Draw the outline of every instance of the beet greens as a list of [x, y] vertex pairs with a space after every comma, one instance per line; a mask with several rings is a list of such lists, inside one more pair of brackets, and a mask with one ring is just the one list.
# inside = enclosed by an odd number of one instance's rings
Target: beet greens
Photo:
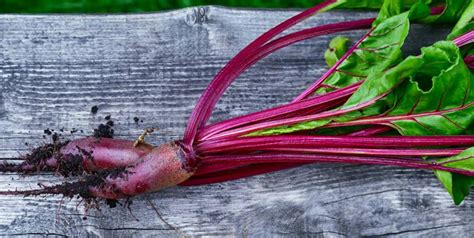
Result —
[[[225, 65], [203, 93], [192, 113], [182, 140], [172, 142], [156, 147], [143, 143], [144, 134], [136, 142], [106, 138], [86, 138], [37, 149], [27, 156], [22, 164], [7, 164], [0, 166], [0, 171], [24, 173], [39, 171], [60, 171], [61, 175], [79, 177], [78, 181], [30, 191], [3, 191], [2, 195], [19, 195], [60, 194], [91, 199], [100, 198], [117, 199], [154, 191], [176, 185], [199, 185], [226, 181], [317, 162], [387, 165], [432, 170], [458, 205], [474, 184], [474, 111], [473, 52], [471, 44], [474, 40], [472, 17], [474, 6], [472, 1], [447, 0], [442, 4], [428, 4], [423, 1], [386, 0], [380, 8], [379, 17], [312, 27], [276, 38], [279, 34], [311, 16], [338, 7], [373, 7], [369, 1], [356, 2], [340, 0], [328, 0], [285, 21], [263, 34], [247, 46]], [[280, 49], [300, 41], [323, 35], [368, 28], [367, 33], [350, 47], [346, 47], [347, 39], [340, 37], [334, 38], [325, 54], [330, 69], [292, 101], [286, 104], [207, 125], [213, 109], [224, 92], [239, 75], [261, 59]], [[406, 57], [401, 50], [413, 23], [433, 24], [442, 23], [456, 24], [447, 39], [422, 48], [420, 55]]]

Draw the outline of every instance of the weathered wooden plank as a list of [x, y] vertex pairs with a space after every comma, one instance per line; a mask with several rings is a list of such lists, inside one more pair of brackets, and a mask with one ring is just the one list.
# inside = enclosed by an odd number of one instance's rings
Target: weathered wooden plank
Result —
[[[260, 11], [205, 7], [154, 14], [124, 15], [0, 15], [0, 88], [0, 158], [6, 159], [26, 153], [31, 147], [47, 142], [42, 137], [45, 128], [83, 129], [85, 133], [63, 134], [68, 139], [88, 134], [110, 113], [116, 124], [115, 129], [118, 137], [133, 139], [146, 127], [157, 127], [163, 130], [149, 138], [150, 142], [157, 143], [179, 138], [195, 101], [220, 67], [251, 40], [296, 11]], [[136, 236], [261, 236], [265, 237], [282, 236], [348, 237], [359, 236], [402, 236], [467, 237], [474, 233], [474, 199], [470, 198], [458, 207], [454, 206], [449, 197], [430, 172], [384, 167], [316, 164], [286, 171], [214, 185], [187, 188], [177, 187], [134, 199], [130, 211], [125, 207], [87, 211], [75, 200], [63, 200], [57, 196], [39, 197], [0, 197], [0, 233], [4, 235], [62, 235], [127, 237]], [[330, 37], [322, 37], [297, 44], [269, 57], [244, 74], [228, 91], [215, 110], [213, 121], [227, 118], [288, 101], [325, 70], [322, 54]], [[49, 174], [22, 177], [4, 173], [0, 178], [0, 190], [35, 188], [38, 182], [59, 182], [63, 180]], [[409, 52], [442, 37], [447, 30], [417, 26], [407, 48]], [[372, 14], [360, 12], [335, 12], [312, 18], [295, 29], [324, 23], [365, 17]], [[99, 104], [99, 114], [92, 115], [89, 108]], [[137, 125], [132, 118], [136, 116], [145, 120]], [[349, 34], [353, 39], [363, 32]]]

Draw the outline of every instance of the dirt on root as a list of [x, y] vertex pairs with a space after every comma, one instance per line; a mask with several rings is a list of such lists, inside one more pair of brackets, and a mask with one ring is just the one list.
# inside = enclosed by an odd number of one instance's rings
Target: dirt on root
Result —
[[[95, 188], [100, 189], [106, 186], [108, 178], [112, 179], [120, 177], [125, 177], [128, 173], [126, 167], [118, 168], [97, 171], [92, 173], [86, 174], [79, 178], [79, 180], [74, 182], [65, 182], [61, 184], [53, 186], [43, 186], [39, 183], [40, 189], [28, 191], [18, 192], [18, 195], [31, 196], [36, 196], [44, 194], [60, 194], [66, 197], [71, 198], [76, 198], [81, 199], [86, 202], [84, 203], [88, 206], [95, 204], [102, 199], [94, 197], [91, 192], [91, 188]], [[121, 204], [115, 199], [105, 199], [105, 203], [112, 208], [117, 206], [117, 204]], [[121, 196], [121, 191], [117, 190], [113, 192]]]
[[[62, 132], [64, 132], [64, 127], [57, 132], [53, 129], [48, 128], [44, 130], [44, 138], [50, 137], [53, 142], [35, 148], [29, 153], [23, 156], [24, 161], [21, 165], [7, 164], [0, 165], [0, 171], [7, 172], [12, 172], [29, 173], [42, 171], [45, 172], [56, 172], [65, 177], [82, 175], [85, 172], [83, 166], [83, 160], [88, 159], [93, 160], [91, 152], [78, 148], [81, 154], [62, 154], [60, 150], [70, 142], [68, 141], [61, 142]], [[114, 132], [112, 128], [114, 125], [110, 115], [105, 117], [106, 123], [100, 124], [94, 131], [93, 136], [97, 138], [113, 138]], [[47, 163], [56, 160], [56, 166], [52, 167]], [[77, 132], [79, 129], [74, 128], [70, 132], [71, 134]]]
[[[53, 186], [44, 186], [39, 183], [40, 189], [28, 191], [24, 191], [17, 194], [22, 194], [26, 196], [34, 196], [44, 194], [60, 194], [71, 198], [76, 197], [85, 201], [88, 206], [99, 201], [103, 201], [110, 207], [115, 207], [118, 205], [125, 206], [117, 200], [113, 199], [105, 199], [95, 198], [91, 193], [91, 188], [95, 187], [99, 189], [104, 188], [107, 184], [108, 179], [121, 178], [126, 179], [129, 173], [126, 167], [115, 168], [96, 171], [86, 171], [83, 166], [84, 159], [93, 160], [92, 152], [77, 147], [79, 153], [73, 154], [62, 154], [60, 150], [70, 142], [68, 141], [61, 141], [62, 133], [69, 132], [62, 128], [57, 131], [47, 128], [44, 132], [43, 138], [51, 138], [51, 143], [46, 144], [35, 148], [29, 153], [23, 156], [24, 161], [21, 165], [15, 164], [0, 164], [0, 172], [14, 172], [27, 174], [41, 171], [44, 172], [54, 172], [62, 176], [67, 177], [73, 176], [78, 179], [73, 182], [66, 182]], [[106, 122], [100, 124], [93, 131], [92, 136], [98, 138], [114, 138], [114, 122], [110, 114], [104, 117]], [[91, 113], [95, 115], [99, 110], [98, 106], [91, 107]], [[69, 134], [73, 134], [79, 131], [83, 134], [83, 130], [73, 128]], [[112, 191], [121, 197], [125, 197], [119, 189]], [[135, 116], [134, 120], [137, 124], [141, 120]], [[131, 204], [131, 201], [127, 200], [126, 204]], [[50, 162], [55, 161], [55, 163]], [[55, 166], [50, 165], [55, 164]]]
[[62, 142], [46, 144], [42, 146], [35, 148], [28, 154], [24, 156], [24, 160], [23, 165], [24, 168], [31, 167], [31, 172], [38, 171], [52, 171], [52, 169], [47, 165], [47, 161], [60, 155], [60, 149], [64, 146], [68, 144], [68, 141]]

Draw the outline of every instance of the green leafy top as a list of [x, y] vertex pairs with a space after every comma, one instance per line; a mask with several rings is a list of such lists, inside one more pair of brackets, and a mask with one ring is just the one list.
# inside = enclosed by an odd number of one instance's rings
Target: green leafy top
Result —
[[472, 1], [473, 0], [446, 0], [445, 3], [445, 8], [441, 15], [430, 16], [423, 20], [424, 22], [431, 23], [452, 23], [457, 22], [459, 18], [460, 18], [464, 11], [469, 5]]
[[[346, 0], [346, 2], [340, 6], [343, 8], [363, 8], [380, 9], [379, 14], [374, 25], [375, 25], [387, 18], [398, 14], [411, 7], [412, 13], [411, 11], [412, 18], [425, 23], [456, 23], [465, 10], [470, 8], [473, 0]], [[438, 15], [429, 16], [430, 10], [430, 6], [444, 6], [444, 9], [442, 13]]]
[[[429, 47], [422, 48], [422, 55], [409, 57], [396, 66], [385, 72], [374, 72], [342, 107], [342, 109], [348, 109], [375, 99], [381, 95], [385, 95], [382, 103], [368, 108], [362, 114], [368, 115], [375, 111], [382, 111], [384, 114], [356, 120], [361, 114], [351, 114], [345, 116], [343, 121], [353, 121], [349, 124], [357, 125], [366, 124], [381, 124], [393, 127], [404, 135], [436, 135], [463, 134], [473, 122], [474, 106], [474, 88], [472, 74], [465, 64], [459, 50], [454, 43], [446, 41], [440, 41]], [[389, 108], [387, 111], [379, 108]]]
[[[456, 205], [459, 205], [470, 192], [470, 188], [474, 185], [474, 177], [470, 177], [453, 173], [438, 170], [434, 172], [438, 178], [449, 193], [453, 199]], [[451, 157], [437, 160], [437, 162], [442, 165], [448, 167], [469, 170], [474, 171], [474, 147], [464, 151], [458, 155]]]
[[466, 8], [459, 19], [459, 20], [453, 28], [451, 32], [448, 36], [447, 39], [451, 40], [460, 35], [470, 30], [474, 29], [474, 24], [473, 20], [474, 16], [474, 1], [470, 1], [470, 4]]
[[408, 13], [404, 13], [399, 15], [388, 18], [375, 27], [355, 48], [350, 56], [346, 59], [336, 68], [335, 72], [324, 81], [323, 87], [318, 90], [317, 93], [323, 93], [331, 91], [338, 88], [342, 88], [365, 79], [371, 71], [378, 71], [383, 70], [393, 65], [401, 60], [401, 48], [408, 34], [409, 28], [409, 24]]

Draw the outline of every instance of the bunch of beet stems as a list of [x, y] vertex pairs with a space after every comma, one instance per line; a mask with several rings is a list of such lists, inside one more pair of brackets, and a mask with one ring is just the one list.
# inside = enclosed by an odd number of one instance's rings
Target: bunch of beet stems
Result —
[[[317, 90], [328, 86], [323, 83], [358, 47], [372, 32], [371, 24], [375, 19], [371, 18], [318, 26], [299, 31], [277, 38], [279, 34], [336, 2], [335, 0], [329, 0], [305, 11], [285, 21], [261, 35], [242, 50], [223, 67], [203, 93], [190, 117], [183, 139], [155, 147], [145, 143], [135, 146], [132, 140], [84, 138], [72, 141], [56, 147], [48, 158], [33, 163], [26, 161], [20, 164], [6, 164], [0, 167], [0, 171], [27, 173], [38, 171], [60, 171], [65, 176], [73, 173], [61, 167], [64, 161], [79, 161], [81, 174], [79, 181], [25, 191], [2, 191], [0, 195], [23, 195], [62, 194], [68, 196], [78, 195], [84, 198], [101, 198], [116, 199], [154, 191], [176, 185], [200, 185], [226, 181], [317, 162], [384, 165], [433, 170], [441, 170], [474, 177], [474, 172], [446, 167], [441, 163], [423, 160], [423, 157], [440, 157], [457, 155], [463, 150], [474, 145], [474, 136], [379, 136], [393, 129], [384, 116], [353, 121], [346, 124], [331, 123], [325, 127], [357, 125], [367, 128], [345, 135], [331, 136], [312, 135], [308, 131], [287, 135], [257, 136], [245, 136], [250, 133], [272, 127], [325, 118], [339, 115], [368, 106], [376, 100], [345, 110], [334, 110], [346, 102], [349, 97], [359, 88], [363, 81], [320, 95], [313, 95]], [[307, 39], [329, 34], [361, 29], [371, 29], [348, 50], [335, 65], [290, 103], [216, 123], [207, 125], [213, 109], [224, 92], [239, 75], [261, 59], [282, 48]], [[453, 40], [459, 47], [471, 42], [474, 38], [470, 32]], [[432, 15], [443, 13], [443, 7], [432, 8]], [[470, 67], [473, 63], [472, 55], [464, 59]]]

